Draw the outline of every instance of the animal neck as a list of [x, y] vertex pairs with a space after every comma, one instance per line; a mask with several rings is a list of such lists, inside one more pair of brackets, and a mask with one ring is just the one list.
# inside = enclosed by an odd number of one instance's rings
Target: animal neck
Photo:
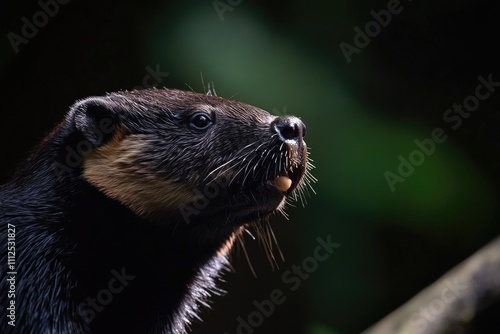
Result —
[[[62, 293], [70, 294], [76, 308], [71, 312], [78, 312], [87, 322], [92, 332], [105, 333], [120, 331], [125, 332], [154, 332], [167, 327], [173, 332], [184, 333], [184, 324], [196, 314], [201, 301], [216, 291], [216, 280], [221, 270], [228, 264], [225, 254], [217, 253], [221, 245], [215, 242], [207, 242], [194, 238], [199, 236], [182, 221], [166, 221], [163, 227], [142, 219], [126, 207], [102, 194], [95, 188], [76, 178], [74, 183], [65, 185], [74, 192], [65, 194], [64, 200], [74, 205], [65, 205], [62, 219], [44, 220], [45, 214], [39, 215], [31, 225], [30, 233], [18, 234], [19, 243], [37, 249], [43, 248], [49, 263], [40, 263], [38, 269], [28, 268], [29, 258], [18, 264], [29, 274], [39, 275], [48, 268], [66, 267], [62, 272], [71, 274], [71, 278], [64, 282], [50, 283], [51, 275], [47, 276], [44, 282], [46, 289], [57, 289], [43, 295], [48, 297]], [[42, 241], [57, 240], [65, 244], [53, 248], [49, 245], [29, 244], [34, 239]], [[43, 238], [33, 238], [34, 233], [45, 234]], [[56, 203], [50, 210], [55, 213], [59, 210]], [[43, 201], [48, 204], [51, 199], [47, 198]], [[38, 282], [36, 276], [30, 281]], [[51, 304], [46, 299], [43, 304]]]

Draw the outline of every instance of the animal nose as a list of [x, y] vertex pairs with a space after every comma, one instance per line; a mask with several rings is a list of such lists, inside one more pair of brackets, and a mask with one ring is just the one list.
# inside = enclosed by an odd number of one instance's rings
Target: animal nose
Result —
[[275, 119], [271, 124], [271, 131], [272, 131], [278, 134], [281, 141], [291, 140], [298, 141], [305, 137], [306, 133], [306, 127], [304, 123], [298, 118], [293, 116], [280, 116]]

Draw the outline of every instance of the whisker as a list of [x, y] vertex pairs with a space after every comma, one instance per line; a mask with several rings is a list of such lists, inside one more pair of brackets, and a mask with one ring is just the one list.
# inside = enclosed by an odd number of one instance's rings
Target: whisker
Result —
[[280, 247], [273, 230], [271, 226], [269, 224], [267, 225], [270, 233], [275, 244], [276, 245], [282, 261], [285, 261], [284, 256], [282, 252]]
[[243, 240], [241, 236], [241, 234], [239, 234], [237, 238], [241, 247], [243, 251], [248, 264], [251, 271], [255, 278], [256, 277], [257, 277], [256, 273], [254, 269], [248, 254]]
[[246, 149], [260, 142], [256, 141], [249, 144], [238, 150], [235, 154], [234, 158], [231, 159], [220, 166], [217, 167], [206, 176], [203, 181], [204, 181], [212, 175], [213, 173], [234, 161], [241, 157], [238, 155]]
[[249, 236], [250, 234], [250, 237], [254, 240], [256, 240], [255, 236], [246, 228], [244, 230]]

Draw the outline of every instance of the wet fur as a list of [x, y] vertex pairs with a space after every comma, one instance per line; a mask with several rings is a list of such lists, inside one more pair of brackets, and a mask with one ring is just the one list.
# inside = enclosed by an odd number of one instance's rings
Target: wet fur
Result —
[[[73, 106], [62, 123], [48, 136], [21, 167], [11, 182], [0, 187], [0, 215], [2, 240], [6, 240], [7, 224], [14, 224], [16, 228], [17, 305], [15, 333], [102, 333], [119, 332], [142, 333], [183, 333], [209, 295], [221, 293], [216, 286], [219, 275], [228, 265], [227, 254], [246, 226], [256, 222], [271, 250], [274, 237], [265, 222], [269, 214], [285, 205], [286, 197], [271, 186], [271, 180], [291, 165], [301, 163], [307, 157], [293, 157], [295, 153], [280, 146], [269, 130], [269, 122], [274, 118], [264, 111], [245, 104], [216, 97], [174, 90], [147, 90], [117, 93], [83, 100]], [[90, 321], [79, 312], [79, 305], [108, 286], [113, 271], [123, 269], [134, 278], [109, 304]], [[186, 222], [179, 208], [199, 198], [200, 190], [223, 177], [230, 182], [210, 204]], [[186, 122], [190, 114], [200, 111], [212, 113], [216, 120], [213, 131], [198, 133], [189, 129]], [[68, 169], [68, 151], [75, 151], [83, 141], [91, 147], [80, 155], [81, 161]], [[14, 329], [7, 325], [2, 315], [0, 333], [9, 333]], [[6, 280], [0, 282], [2, 297], [6, 295]], [[100, 124], [106, 122], [108, 131], [102, 131]], [[6, 264], [6, 253], [2, 252], [1, 262]]]

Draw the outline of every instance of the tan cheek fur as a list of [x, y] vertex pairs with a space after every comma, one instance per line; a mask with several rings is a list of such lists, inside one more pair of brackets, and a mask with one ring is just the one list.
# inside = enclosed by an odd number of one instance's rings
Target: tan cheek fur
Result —
[[244, 226], [241, 226], [238, 230], [233, 233], [229, 238], [220, 248], [217, 253], [220, 256], [228, 256], [230, 253], [232, 249], [236, 239], [242, 235], [244, 230]]
[[148, 171], [148, 166], [142, 166], [136, 162], [143, 152], [145, 135], [131, 135], [125, 136], [119, 129], [114, 137], [105, 145], [95, 150], [85, 157], [83, 174], [85, 179], [109, 197], [117, 200], [128, 207], [140, 216], [150, 216], [158, 213], [178, 210], [180, 205], [193, 201], [195, 197], [195, 193], [184, 186], [164, 178], [160, 178]]

